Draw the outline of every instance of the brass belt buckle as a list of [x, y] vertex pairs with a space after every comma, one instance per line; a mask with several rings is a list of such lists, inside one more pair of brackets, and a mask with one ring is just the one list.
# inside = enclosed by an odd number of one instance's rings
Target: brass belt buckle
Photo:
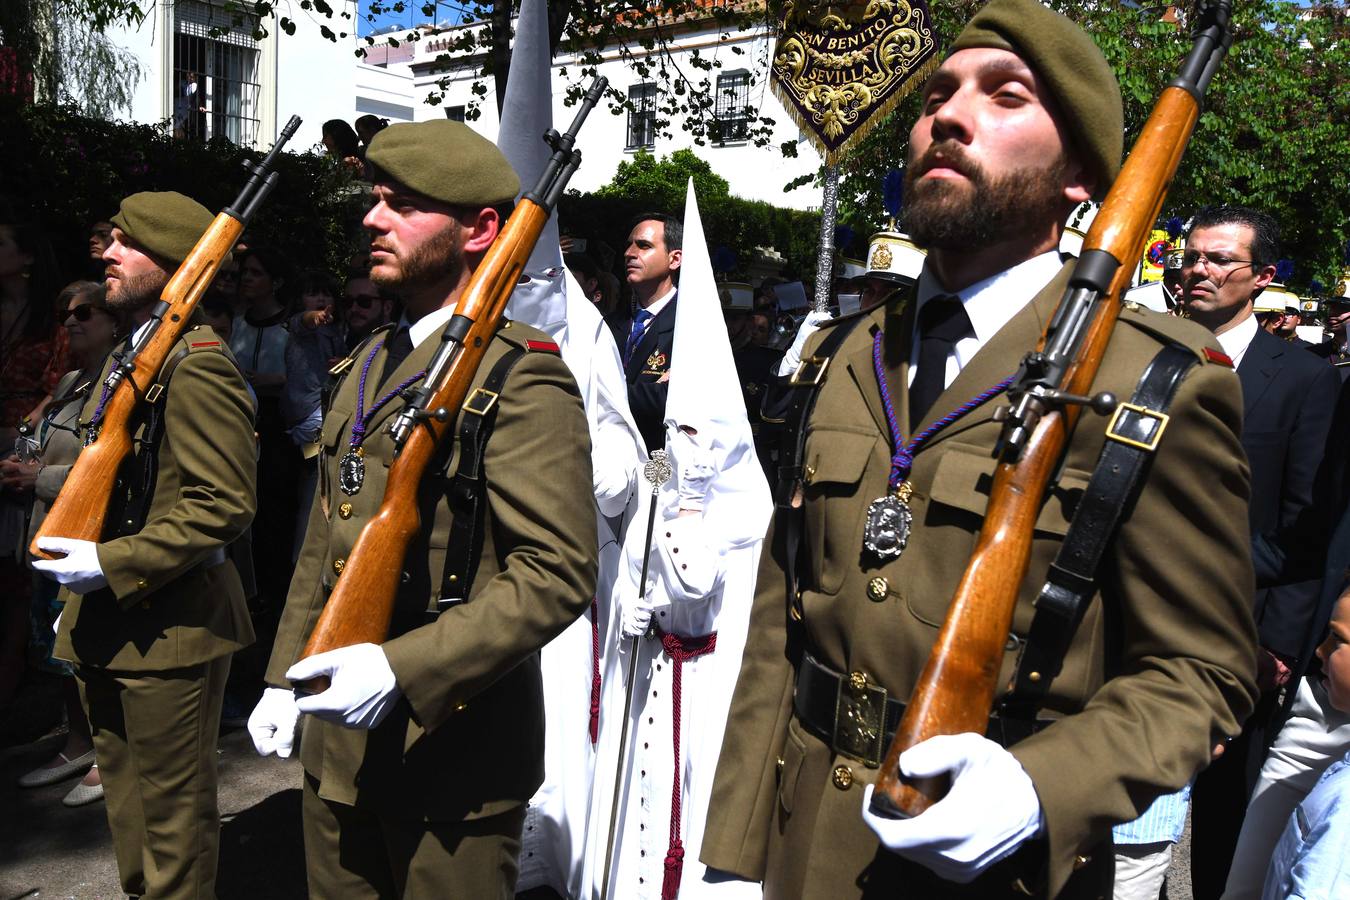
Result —
[[835, 721], [831, 748], [837, 753], [850, 757], [872, 768], [878, 768], [882, 761], [887, 692], [883, 687], [869, 683], [861, 672], [854, 672], [840, 678], [836, 702]]

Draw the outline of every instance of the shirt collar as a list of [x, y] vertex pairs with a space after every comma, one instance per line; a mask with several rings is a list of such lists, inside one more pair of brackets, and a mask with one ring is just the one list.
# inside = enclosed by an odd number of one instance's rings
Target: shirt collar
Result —
[[653, 318], [660, 313], [665, 306], [675, 297], [678, 287], [673, 288], [646, 308], [646, 311], [650, 313]]
[[1245, 352], [1256, 335], [1259, 327], [1255, 315], [1249, 315], [1232, 328], [1215, 336], [1225, 354], [1231, 358], [1235, 367], [1240, 363]]
[[[981, 346], [994, 336], [1004, 325], [1033, 299], [1060, 270], [1063, 264], [1059, 252], [1052, 249], [954, 293], [962, 302], [972, 325], [976, 338]], [[942, 287], [926, 262], [918, 282], [916, 294], [919, 309], [933, 296], [953, 294]]]
[[397, 326], [401, 329], [405, 327], [409, 329], [409, 336], [413, 347], [417, 347], [434, 332], [438, 331], [454, 316], [456, 305], [442, 306], [413, 323], [409, 324], [405, 314]]

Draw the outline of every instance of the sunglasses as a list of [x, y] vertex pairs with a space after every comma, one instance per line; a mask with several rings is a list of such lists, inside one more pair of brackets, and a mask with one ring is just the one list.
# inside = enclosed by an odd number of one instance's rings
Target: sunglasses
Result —
[[349, 296], [343, 298], [350, 304], [363, 309], [370, 309], [375, 303], [379, 302], [380, 297], [364, 296]]
[[82, 304], [68, 309], [63, 317], [62, 321], [66, 322], [72, 317], [79, 322], [87, 322], [91, 320], [95, 311], [106, 312], [90, 304]]

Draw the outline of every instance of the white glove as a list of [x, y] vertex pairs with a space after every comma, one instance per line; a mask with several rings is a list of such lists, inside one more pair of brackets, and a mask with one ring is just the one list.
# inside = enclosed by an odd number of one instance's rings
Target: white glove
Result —
[[627, 638], [642, 636], [647, 632], [650, 626], [654, 611], [654, 605], [650, 598], [639, 598], [635, 597], [629, 602], [620, 602], [620, 625], [623, 636]]
[[247, 724], [247, 728], [256, 750], [262, 757], [274, 753], [279, 757], [288, 759], [291, 755], [299, 712], [293, 690], [268, 686], [250, 715]]
[[327, 675], [331, 682], [328, 689], [316, 695], [299, 697], [295, 702], [299, 712], [313, 715], [322, 720], [354, 729], [372, 729], [382, 721], [402, 695], [384, 652], [377, 644], [363, 643], [317, 654], [295, 663], [284, 675], [291, 682], [304, 681], [319, 675]]
[[96, 543], [84, 540], [48, 537], [39, 540], [37, 546], [43, 551], [66, 554], [62, 558], [51, 560], [36, 559], [33, 563], [33, 568], [70, 589], [74, 593], [82, 595], [108, 586], [98, 559]]
[[678, 428], [672, 428], [669, 442], [674, 461], [679, 467], [678, 473], [677, 490], [679, 500], [678, 509], [702, 511], [705, 498], [716, 472], [713, 454], [700, 445], [698, 436], [690, 435]]
[[783, 376], [792, 374], [800, 364], [802, 352], [809, 337], [818, 330], [821, 324], [830, 320], [831, 316], [828, 312], [820, 311], [811, 311], [803, 321], [792, 344], [786, 352], [777, 369], [777, 374]]
[[1014, 852], [1020, 844], [1039, 833], [1042, 823], [1040, 803], [1032, 781], [1016, 758], [998, 744], [974, 733], [931, 737], [903, 753], [899, 759], [901, 771], [910, 778], [930, 778], [950, 771], [952, 782], [948, 795], [915, 818], [894, 820], [874, 815], [869, 808], [874, 786], [865, 787], [862, 817], [888, 849], [925, 866], [949, 882], [968, 883], [993, 864]]

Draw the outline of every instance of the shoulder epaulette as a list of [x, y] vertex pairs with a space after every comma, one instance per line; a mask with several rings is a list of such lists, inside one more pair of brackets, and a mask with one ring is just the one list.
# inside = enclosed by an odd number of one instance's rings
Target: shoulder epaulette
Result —
[[539, 329], [517, 321], [502, 319], [495, 336], [511, 345], [529, 352], [543, 352], [560, 356], [560, 349], [557, 343], [546, 333]]
[[1190, 320], [1152, 310], [1132, 302], [1124, 302], [1122, 307], [1118, 322], [1127, 324], [1161, 342], [1182, 345], [1202, 362], [1233, 367], [1232, 359], [1212, 348], [1213, 336], [1207, 329]]

